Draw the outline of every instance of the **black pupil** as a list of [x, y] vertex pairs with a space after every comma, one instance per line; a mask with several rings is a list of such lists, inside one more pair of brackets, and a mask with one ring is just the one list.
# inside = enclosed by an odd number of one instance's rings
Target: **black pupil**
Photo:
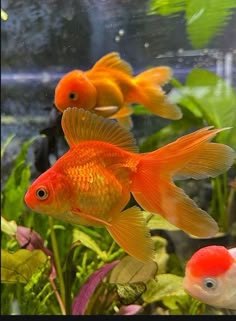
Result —
[[69, 94], [69, 98], [71, 99], [75, 99], [76, 96], [75, 93], [74, 94], [73, 92]]
[[38, 196], [41, 198], [45, 196], [45, 191], [43, 190], [39, 190], [38, 192]]
[[208, 288], [212, 288], [214, 286], [213, 282], [209, 281], [206, 283], [206, 285]]

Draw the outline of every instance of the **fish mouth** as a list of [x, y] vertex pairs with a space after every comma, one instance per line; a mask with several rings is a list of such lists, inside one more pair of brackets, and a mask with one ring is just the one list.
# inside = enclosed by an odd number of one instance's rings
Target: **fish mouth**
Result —
[[185, 291], [189, 294], [195, 298], [199, 299], [200, 301], [201, 297], [196, 294], [201, 292], [201, 290], [202, 290], [200, 285], [195, 283], [194, 282], [194, 281], [186, 277], [185, 277], [183, 281], [183, 286]]
[[28, 207], [32, 208], [30, 203], [32, 203], [30, 201], [29, 192], [27, 191], [24, 197], [24, 201], [25, 203]]

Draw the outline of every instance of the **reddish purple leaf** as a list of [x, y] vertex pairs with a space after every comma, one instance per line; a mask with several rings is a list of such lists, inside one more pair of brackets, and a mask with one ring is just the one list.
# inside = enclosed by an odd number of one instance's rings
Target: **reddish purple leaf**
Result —
[[121, 306], [120, 310], [115, 314], [120, 315], [134, 315], [138, 313], [142, 308], [142, 306], [141, 305], [137, 305], [133, 304], [134, 305], [122, 306]]
[[119, 260], [116, 260], [116, 261], [106, 264], [102, 267], [89, 276], [89, 277], [86, 281], [81, 288], [79, 293], [75, 299], [74, 300], [72, 307], [72, 314], [75, 315], [84, 315], [89, 300], [96, 288], [100, 282], [107, 274], [113, 267], [119, 263]]

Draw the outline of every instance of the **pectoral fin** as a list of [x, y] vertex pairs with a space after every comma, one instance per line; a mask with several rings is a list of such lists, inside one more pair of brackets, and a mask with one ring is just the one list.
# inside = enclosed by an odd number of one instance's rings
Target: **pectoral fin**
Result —
[[74, 214], [77, 214], [81, 219], [86, 221], [86, 225], [87, 224], [94, 226], [104, 226], [108, 227], [112, 225], [110, 223], [95, 216], [90, 215], [82, 212], [78, 209], [76, 208], [74, 208], [70, 211]]
[[147, 262], [152, 260], [154, 255], [154, 245], [144, 219], [142, 212], [138, 207], [135, 206], [120, 213], [118, 213], [112, 216], [111, 226], [106, 226], [109, 232], [116, 242], [129, 254], [139, 260], [143, 262]]
[[96, 113], [96, 114], [104, 117], [108, 117], [112, 115], [118, 111], [119, 107], [117, 106], [102, 106], [100, 107], [95, 107], [94, 110]]

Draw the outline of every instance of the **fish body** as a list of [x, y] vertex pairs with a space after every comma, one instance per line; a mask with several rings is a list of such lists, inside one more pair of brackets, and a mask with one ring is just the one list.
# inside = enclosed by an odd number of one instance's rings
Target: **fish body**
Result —
[[184, 286], [185, 290], [193, 297], [207, 304], [217, 308], [236, 309], [236, 248], [234, 248], [229, 250], [223, 246], [212, 245], [200, 249], [195, 253], [193, 255], [187, 263], [185, 271]]
[[117, 243], [129, 254], [144, 262], [150, 260], [153, 256], [153, 247], [151, 238], [140, 209], [136, 206], [123, 210], [128, 203], [132, 193], [138, 204], [147, 211], [160, 214], [166, 219], [183, 230], [196, 236], [209, 237], [216, 234], [218, 227], [216, 223], [206, 212], [202, 210], [178, 187], [173, 182], [174, 177], [187, 178], [191, 177], [198, 179], [210, 176], [214, 177], [228, 169], [232, 164], [236, 153], [229, 146], [209, 142], [221, 129], [211, 129], [207, 127], [185, 136], [155, 151], [148, 153], [139, 154], [132, 134], [113, 120], [102, 117], [88, 111], [74, 107], [64, 110], [62, 118], [62, 127], [70, 148], [51, 168], [41, 175], [32, 183], [25, 196], [26, 204], [36, 212], [53, 216], [71, 223], [106, 227]]
[[132, 66], [120, 58], [119, 53], [112, 52], [99, 59], [91, 69], [86, 71], [78, 70], [71, 71], [63, 76], [56, 86], [54, 101], [56, 107], [62, 112], [68, 107], [75, 107], [89, 110], [105, 117], [117, 118], [125, 127], [131, 127], [130, 115], [133, 113], [129, 103], [140, 103], [147, 107], [150, 111], [159, 116], [170, 119], [180, 119], [182, 114], [179, 108], [170, 102], [161, 87], [168, 82], [172, 75], [171, 69], [165, 66], [155, 67], [143, 72], [136, 76], [133, 76]]

